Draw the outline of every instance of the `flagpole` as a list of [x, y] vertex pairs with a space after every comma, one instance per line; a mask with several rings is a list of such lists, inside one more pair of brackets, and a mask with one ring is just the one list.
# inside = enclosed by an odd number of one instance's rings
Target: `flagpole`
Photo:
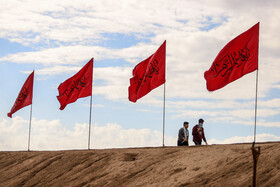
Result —
[[90, 140], [91, 126], [91, 121], [92, 107], [92, 96], [91, 94], [90, 105], [90, 110], [89, 123], [89, 130], [88, 143], [88, 150], [90, 150]]
[[[165, 145], [164, 141], [165, 137], [165, 108], [166, 94], [166, 81], [165, 79], [164, 87], [164, 91], [163, 106], [163, 148]], [[164, 71], [165, 75], [164, 75], [166, 78], [166, 60], [165, 62], [165, 66], [164, 70], [165, 72]], [[166, 55], [165, 53], [165, 57], [166, 59]], [[165, 41], [166, 43], [166, 40]]]
[[257, 103], [258, 93], [257, 95], [258, 91], [258, 70], [257, 68], [256, 77], [256, 89], [255, 104], [255, 113], [254, 128], [254, 137], [253, 148], [256, 140], [256, 129], [257, 115]]
[[[92, 114], [92, 94], [91, 95], [90, 104], [90, 108], [89, 123], [89, 129], [88, 144], [88, 150], [90, 150], [90, 141], [91, 127], [91, 120], [92, 116], [91, 118]], [[94, 67], [94, 62], [93, 65]], [[92, 91], [90, 92], [92, 93]]]
[[164, 142], [165, 130], [165, 102], [166, 98], [165, 100], [166, 96], [165, 98], [166, 89], [166, 85], [164, 82], [164, 92], [163, 107], [163, 148], [165, 146]]
[[31, 127], [32, 113], [32, 105], [31, 103], [30, 112], [30, 117], [29, 130], [28, 144], [28, 151], [30, 151], [30, 141], [31, 131]]
[[252, 148], [251, 148], [253, 156], [253, 163], [254, 161], [253, 168], [253, 177], [252, 186], [255, 187], [256, 185], [257, 177], [256, 179], [257, 171], [257, 165], [258, 159], [260, 155], [260, 147], [259, 145], [256, 149], [255, 147], [256, 137], [256, 128], [257, 112], [257, 100], [258, 84], [258, 70], [257, 68], [256, 77], [256, 90], [255, 107], [255, 115], [254, 132], [254, 142], [252, 144]]

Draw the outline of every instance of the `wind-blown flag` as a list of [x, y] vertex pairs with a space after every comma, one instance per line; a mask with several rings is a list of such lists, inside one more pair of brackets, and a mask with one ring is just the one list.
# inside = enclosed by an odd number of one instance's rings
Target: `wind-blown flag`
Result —
[[56, 97], [60, 103], [60, 110], [63, 110], [67, 105], [67, 104], [75, 102], [78, 98], [86, 97], [92, 95], [92, 86], [93, 66], [93, 57], [79, 72], [59, 85], [58, 89], [59, 93], [60, 94]]
[[12, 118], [12, 114], [24, 107], [29, 105], [32, 104], [33, 92], [34, 73], [34, 70], [28, 77], [19, 93], [19, 94], [11, 110], [7, 115], [8, 117]]
[[204, 76], [207, 82], [207, 89], [210, 91], [214, 91], [221, 88], [245, 75], [254, 71], [258, 69], [258, 63], [259, 29], [259, 23], [258, 23], [245, 32], [241, 34], [229, 42], [218, 54], [209, 70], [204, 73]]
[[135, 102], [139, 99], [147, 94], [152, 90], [157, 87], [165, 83], [165, 75], [166, 53], [166, 41], [164, 41], [164, 42], [155, 53], [145, 60], [141, 62], [134, 68], [133, 72], [133, 76], [130, 80], [129, 93], [129, 100], [133, 102]]

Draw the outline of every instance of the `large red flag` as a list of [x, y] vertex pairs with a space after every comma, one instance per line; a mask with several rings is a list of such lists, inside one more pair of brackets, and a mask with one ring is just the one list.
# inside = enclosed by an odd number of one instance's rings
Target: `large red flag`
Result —
[[60, 103], [60, 110], [63, 110], [67, 105], [67, 104], [75, 102], [78, 98], [86, 97], [92, 95], [92, 84], [93, 64], [93, 57], [79, 72], [59, 85], [58, 89], [59, 93], [60, 94], [56, 97]]
[[258, 69], [258, 63], [259, 29], [259, 23], [258, 23], [245, 32], [241, 34], [229, 42], [218, 54], [209, 70], [204, 73], [204, 76], [207, 82], [207, 90], [212, 91], [219, 89], [236, 80], [247, 74], [252, 72]]
[[157, 87], [165, 83], [165, 79], [166, 49], [166, 41], [164, 41], [164, 42], [155, 53], [145, 60], [141, 62], [134, 68], [133, 72], [133, 76], [130, 80], [129, 93], [129, 100], [133, 102], [135, 102], [139, 99], [147, 94], [152, 90]]
[[33, 92], [34, 73], [34, 70], [28, 77], [19, 93], [19, 94], [11, 110], [7, 115], [8, 115], [8, 117], [12, 118], [12, 114], [24, 107], [29, 105], [32, 104]]

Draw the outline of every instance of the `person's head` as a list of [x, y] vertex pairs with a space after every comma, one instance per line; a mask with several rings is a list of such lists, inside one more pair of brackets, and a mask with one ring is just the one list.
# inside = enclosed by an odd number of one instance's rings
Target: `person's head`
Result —
[[183, 124], [183, 126], [187, 129], [189, 126], [189, 122], [186, 122], [186, 120]]
[[198, 121], [201, 126], [204, 122], [204, 120], [203, 119], [199, 119], [199, 121]]

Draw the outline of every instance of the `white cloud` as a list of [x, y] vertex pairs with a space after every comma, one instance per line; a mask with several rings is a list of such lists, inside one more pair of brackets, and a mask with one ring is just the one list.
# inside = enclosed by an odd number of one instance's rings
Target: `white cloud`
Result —
[[[257, 120], [257, 126], [270, 127], [280, 127], [280, 122], [276, 122], [266, 121], [262, 119], [261, 120]], [[239, 120], [241, 121], [234, 119], [236, 120], [232, 120], [232, 123], [238, 124], [249, 125], [254, 125], [253, 121], [249, 121], [243, 120], [244, 121]]]
[[[184, 109], [172, 111], [174, 113], [175, 113], [173, 117], [178, 118], [194, 117], [205, 116], [212, 118], [217, 118], [222, 119], [225, 117], [230, 117], [230, 119], [235, 119], [237, 123], [241, 122], [236, 120], [246, 120], [251, 119], [255, 116], [255, 112], [253, 108], [251, 109], [232, 109], [227, 111], [215, 110], [193, 110], [187, 109], [189, 110], [182, 110]], [[280, 112], [279, 110], [267, 109], [259, 109], [257, 113], [257, 116], [261, 118], [274, 116], [278, 114], [280, 114]], [[240, 123], [243, 124], [245, 123]]]
[[[77, 124], [72, 128], [67, 128], [61, 124], [60, 120], [36, 120], [34, 117], [32, 121], [31, 138], [31, 150], [53, 150], [76, 149], [87, 149], [88, 137], [88, 124]], [[109, 123], [104, 126], [100, 126], [96, 125], [92, 126], [91, 143], [91, 148], [94, 149], [136, 147], [153, 147], [162, 146], [162, 133], [158, 131], [153, 131], [149, 129], [126, 129], [115, 123]], [[0, 148], [1, 151], [8, 150], [27, 150], [28, 130], [29, 121], [17, 116], [10, 120], [1, 119], [0, 124], [1, 131], [0, 136], [1, 143]], [[221, 144], [238, 143], [253, 142], [253, 136], [242, 137], [236, 136], [222, 140], [212, 139], [208, 140], [208, 144]], [[257, 134], [257, 142], [279, 141], [280, 137], [272, 134], [266, 134]], [[177, 136], [165, 136], [165, 146], [176, 146]], [[190, 138], [190, 145], [194, 145], [193, 144]]]
[[[12, 54], [2, 57], [0, 61], [8, 61], [18, 63], [38, 63], [48, 66], [38, 72], [44, 75], [62, 73], [60, 65], [68, 65], [67, 69], [74, 69], [71, 65], [80, 64], [94, 55], [97, 62], [103, 59], [121, 59], [135, 64], [144, 59], [154, 52], [158, 45], [167, 39], [167, 96], [173, 98], [217, 98], [230, 100], [235, 99], [252, 99], [255, 95], [255, 73], [246, 76], [220, 90], [210, 93], [206, 92], [203, 74], [210, 66], [213, 60], [221, 48], [230, 40], [244, 31], [257, 22], [261, 20], [260, 49], [260, 76], [259, 97], [265, 97], [269, 90], [277, 85], [280, 76], [277, 72], [280, 66], [277, 62], [280, 58], [277, 50], [280, 46], [276, 41], [279, 37], [278, 32], [280, 25], [277, 20], [278, 14], [277, 1], [262, 3], [242, 2], [242, 7], [236, 5], [239, 3], [230, 3], [223, 1], [208, 2], [200, 1], [175, 1], [170, 2], [162, 1], [129, 1], [121, 1], [117, 4], [113, 1], [104, 2], [100, 1], [82, 3], [77, 1], [63, 2], [49, 1], [47, 6], [36, 1], [30, 1], [26, 3], [19, 1], [2, 3], [0, 27], [2, 27], [2, 37], [14, 40], [27, 40], [25, 32], [33, 32], [42, 39], [44, 43], [55, 41], [59, 43], [58, 47], [49, 46], [35, 51]], [[143, 37], [152, 33], [148, 38], [152, 41], [148, 43], [141, 42], [134, 46], [121, 49], [111, 49], [99, 46], [100, 42], [92, 42], [92, 39], [103, 41], [107, 39], [99, 35], [103, 33], [111, 34], [115, 33], [128, 34]], [[111, 91], [116, 90], [120, 82], [117, 82], [109, 82], [108, 86], [100, 88], [100, 93], [111, 99], [126, 99], [128, 95], [118, 92], [114, 97], [110, 97]], [[204, 32], [200, 28], [213, 23], [222, 24], [218, 27]], [[118, 75], [119, 69], [115, 68], [111, 75]], [[29, 27], [24, 26], [27, 19], [29, 23]], [[160, 5], [160, 10], [151, 8]], [[123, 80], [122, 85], [126, 84], [127, 80]], [[65, 41], [70, 42], [64, 45]], [[17, 7], [12, 9], [9, 7]]]
[[[97, 64], [102, 60], [119, 59], [121, 63], [117, 63], [109, 67], [94, 68], [94, 94], [101, 95], [110, 100], [127, 102], [129, 81], [134, 65], [152, 54], [163, 41], [167, 39], [167, 80], [166, 85], [167, 107], [174, 117], [196, 116], [209, 116], [210, 120], [217, 119], [227, 119], [244, 125], [249, 124], [245, 120], [254, 116], [255, 81], [255, 72], [247, 75], [221, 89], [211, 93], [207, 92], [203, 74], [210, 66], [213, 60], [224, 45], [232, 39], [256, 23], [260, 20], [259, 87], [259, 105], [258, 116], [264, 118], [279, 114], [279, 99], [268, 99], [270, 91], [275, 88], [280, 88], [279, 59], [280, 37], [279, 33], [280, 27], [279, 1], [238, 1], [230, 2], [221, 0], [209, 1], [166, 1], [162, 0], [148, 1], [102, 1], [83, 2], [79, 1], [55, 1], [41, 2], [33, 0], [25, 2], [14, 0], [0, 1], [0, 37], [32, 47], [32, 51], [10, 54], [0, 58], [0, 62], [11, 62], [21, 64], [39, 64], [44, 66], [37, 71], [40, 77], [65, 73], [74, 74], [83, 63], [94, 57]], [[103, 42], [116, 36], [118, 34], [147, 40], [141, 40], [136, 45], [119, 49], [115, 49], [104, 47]], [[144, 105], [162, 106], [162, 88], [157, 88], [137, 102]], [[277, 122], [262, 121], [264, 126], [279, 126]], [[211, 28], [212, 24], [217, 24], [217, 27]]]
[[[78, 72], [82, 67], [68, 66], [52, 66], [52, 67], [36, 70], [36, 75], [53, 75], [66, 73], [71, 74]], [[23, 71], [23, 73], [25, 73], [29, 74], [31, 72], [29, 71]]]
[[[152, 51], [156, 51], [158, 46], [150, 44], [140, 43], [140, 44], [128, 48], [118, 49], [111, 49], [103, 47], [97, 46], [85, 46], [81, 45], [67, 46], [63, 46], [51, 48], [41, 49], [40, 51], [24, 52], [13, 54], [8, 55], [4, 57], [0, 58], [0, 61], [5, 61], [17, 63], [22, 64], [28, 64], [32, 63], [41, 64], [45, 66], [55, 66], [51, 68], [61, 67], [57, 65], [74, 65], [79, 64], [83, 61], [89, 60], [90, 58], [94, 57], [95, 63], [99, 63], [99, 61], [106, 59], [123, 59], [128, 62], [135, 64], [151, 55]], [[52, 74], [60, 74], [62, 73], [58, 68], [54, 69], [46, 68], [42, 70], [42, 74], [47, 74], [48, 72]]]
[[[249, 136], [245, 137], [236, 136], [234, 137], [228, 138], [224, 140], [222, 140], [212, 139], [208, 141], [210, 145], [211, 144], [224, 144], [241, 143], [252, 143], [254, 139], [254, 137], [253, 136]], [[262, 133], [264, 134], [257, 134], [256, 137], [256, 142], [261, 142], [276, 141], [280, 141], [280, 137], [272, 134], [268, 134]]]
[[[104, 108], [104, 105], [102, 104], [92, 104], [92, 108]], [[90, 107], [90, 104], [84, 104], [82, 105], [88, 108]]]
[[[0, 27], [1, 29], [0, 36], [10, 38], [10, 40], [20, 42], [26, 44], [33, 42], [55, 40], [61, 42], [75, 42], [82, 43], [99, 40], [102, 33], [122, 33], [126, 34], [133, 33], [141, 33], [145, 35], [151, 33], [157, 33], [165, 31], [165, 28], [179, 28], [185, 30], [192, 30], [196, 27], [204, 26], [207, 16], [211, 16], [213, 23], [221, 20], [219, 18], [224, 11], [210, 6], [205, 7], [200, 5], [200, 3], [188, 1], [188, 2], [178, 0], [170, 2], [160, 0], [152, 1], [141, 1], [141, 3], [135, 0], [129, 1], [121, 1], [115, 2], [114, 0], [104, 1], [85, 2], [77, 1], [68, 1], [60, 2], [53, 0], [44, 3], [33, 0], [25, 2], [15, 0], [13, 1], [1, 1]], [[28, 34], [36, 38], [33, 40], [26, 36]], [[25, 34], [24, 38], [19, 35]], [[161, 7], [159, 8], [151, 8], [153, 7]], [[28, 26], [25, 25], [28, 21]], [[185, 24], [181, 20], [186, 22]]]
[[[52, 65], [56, 66], [61, 65], [75, 65], [81, 63], [82, 61], [86, 61], [92, 59], [90, 58], [94, 57], [100, 60], [100, 59], [104, 58], [104, 55], [107, 55], [109, 50], [105, 48], [96, 46], [83, 46], [77, 45], [75, 46], [66, 46], [54, 48], [43, 49], [39, 51], [28, 52], [24, 52], [13, 54], [11, 54], [1, 58], [0, 61], [8, 61], [18, 63], [25, 63], [23, 64], [33, 63], [42, 64], [46, 66]], [[57, 70], [56, 74], [61, 73], [63, 72]], [[49, 69], [45, 70], [46, 71]], [[53, 70], [52, 73], [54, 72]]]
[[[93, 145], [93, 147], [100, 148], [124, 147], [148, 147], [161, 146], [162, 144], [162, 133], [158, 131], [153, 131], [149, 129], [123, 129], [120, 125], [113, 123], [109, 124], [105, 125], [107, 126], [95, 126], [93, 129], [93, 144], [96, 143], [96, 146]], [[177, 139], [175, 137], [167, 136], [165, 140], [165, 144], [168, 145], [176, 145], [176, 141]]]
[[[31, 138], [31, 150], [49, 150], [72, 149], [87, 149], [88, 141], [88, 124], [77, 124], [72, 128], [67, 128], [61, 124], [60, 120], [37, 120], [33, 117], [32, 121]], [[149, 129], [126, 129], [115, 123], [109, 123], [104, 126], [93, 125], [91, 131], [91, 148], [96, 148], [100, 149], [109, 148], [134, 147], [145, 147], [162, 146], [162, 133], [158, 131], [153, 131]], [[10, 120], [1, 119], [0, 124], [1, 131], [0, 136], [1, 143], [0, 148], [1, 151], [6, 150], [27, 150], [28, 130], [29, 121], [17, 116]], [[166, 145], [176, 145], [176, 137], [166, 136]]]
[[277, 99], [273, 99], [264, 101], [258, 101], [258, 106], [261, 107], [276, 108], [280, 108], [280, 99], [276, 98]]

